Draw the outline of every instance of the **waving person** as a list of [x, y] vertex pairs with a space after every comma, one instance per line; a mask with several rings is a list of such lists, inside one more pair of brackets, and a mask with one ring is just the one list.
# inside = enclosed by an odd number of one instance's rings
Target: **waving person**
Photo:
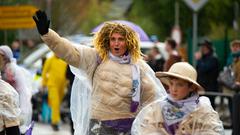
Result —
[[145, 105], [157, 98], [161, 98], [165, 95], [165, 91], [160, 82], [155, 76], [154, 73], [146, 63], [141, 58], [140, 53], [139, 38], [137, 34], [129, 27], [120, 23], [106, 22], [99, 32], [97, 32], [94, 39], [94, 48], [90, 48], [82, 45], [75, 45], [59, 35], [49, 28], [49, 21], [45, 13], [38, 10], [33, 18], [36, 22], [37, 28], [43, 40], [56, 55], [64, 60], [69, 64], [73, 66], [72, 70], [76, 76], [73, 86], [71, 97], [71, 111], [74, 124], [75, 134], [82, 135], [90, 134], [91, 135], [113, 135], [122, 134], [126, 135], [130, 134], [131, 126], [134, 119], [140, 109]]

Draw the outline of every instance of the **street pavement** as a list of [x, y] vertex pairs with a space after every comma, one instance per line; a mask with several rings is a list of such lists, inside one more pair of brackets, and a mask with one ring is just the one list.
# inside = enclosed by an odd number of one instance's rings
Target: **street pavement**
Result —
[[[39, 123], [35, 123], [33, 130], [33, 135], [71, 135], [70, 130], [70, 126], [66, 124], [60, 126], [60, 130], [57, 132], [53, 131], [50, 125], [48, 124]], [[225, 135], [231, 135], [231, 130], [225, 130]]]
[[32, 135], [71, 135], [70, 130], [70, 126], [66, 124], [60, 126], [60, 130], [56, 132], [57, 131], [53, 131], [50, 125], [51, 124], [41, 123], [35, 123], [33, 130], [33, 131]]

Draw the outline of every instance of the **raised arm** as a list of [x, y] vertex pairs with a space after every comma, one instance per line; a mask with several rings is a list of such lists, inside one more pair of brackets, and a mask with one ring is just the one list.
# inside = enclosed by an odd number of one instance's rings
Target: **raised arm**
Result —
[[67, 62], [67, 63], [76, 67], [79, 67], [80, 63], [80, 53], [76, 45], [75, 47], [71, 42], [66, 39], [61, 37], [55, 32], [53, 30], [49, 29], [49, 32], [46, 34], [41, 36], [42, 39], [55, 54], [62, 59]]
[[53, 31], [49, 29], [50, 20], [47, 17], [46, 13], [44, 11], [40, 11], [40, 10], [36, 12], [35, 16], [33, 16], [33, 18], [37, 26], [37, 28], [40, 35], [41, 33], [41, 37], [43, 40], [55, 54], [59, 57], [63, 59], [68, 63], [74, 66], [78, 67], [79, 65], [80, 60], [80, 56], [79, 52], [76, 47], [71, 44], [71, 42], [65, 39], [60, 37], [58, 34]]

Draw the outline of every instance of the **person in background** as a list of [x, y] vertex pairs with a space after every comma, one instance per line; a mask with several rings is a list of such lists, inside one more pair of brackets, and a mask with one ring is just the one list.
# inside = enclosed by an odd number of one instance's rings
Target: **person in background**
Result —
[[168, 71], [171, 66], [175, 63], [177, 62], [181, 62], [182, 60], [181, 56], [179, 54], [176, 49], [177, 48], [177, 44], [175, 40], [170, 38], [168, 38], [167, 40], [166, 38], [165, 45], [166, 45], [165, 48], [168, 54], [168, 58], [165, 63], [163, 69], [163, 71]]
[[94, 48], [87, 47], [82, 45], [75, 45], [66, 39], [61, 37], [55, 32], [49, 28], [50, 19], [48, 20], [46, 13], [38, 10], [33, 18], [36, 23], [39, 34], [40, 33], [43, 40], [54, 53], [71, 65], [75, 76], [71, 97], [71, 112], [74, 125], [74, 132], [78, 135], [97, 135], [101, 134], [116, 135], [129, 135], [133, 121], [139, 110], [144, 106], [158, 98], [165, 96], [165, 91], [160, 82], [156, 78], [151, 68], [141, 59], [140, 52], [139, 36], [128, 26], [120, 23], [112, 22], [106, 22], [100, 30], [96, 34], [93, 42]]
[[151, 48], [149, 56], [149, 60], [147, 61], [148, 65], [152, 68], [154, 72], [161, 71], [163, 71], [163, 66], [165, 61], [159, 50], [157, 46], [155, 46]]
[[222, 122], [220, 121], [218, 113], [213, 109], [209, 100], [207, 97], [197, 95], [199, 91], [204, 89], [196, 82], [197, 77], [197, 73], [195, 69], [189, 64], [185, 62], [179, 62], [172, 65], [168, 72], [156, 72], [156, 76], [162, 81], [169, 85], [169, 93], [164, 100], [157, 100], [144, 108], [142, 110], [138, 115], [135, 120], [133, 124], [131, 135], [211, 135], [223, 135], [224, 133]]
[[[47, 91], [42, 90], [42, 72], [43, 66], [46, 60], [46, 57], [45, 56], [41, 58], [41, 67], [38, 69], [37, 70], [35, 75], [33, 79], [34, 81], [34, 87], [36, 88], [34, 92], [33, 93], [32, 100], [31, 98], [32, 103], [33, 113], [33, 121], [39, 121], [40, 119], [40, 114], [46, 114], [42, 111], [42, 107], [45, 106], [43, 100], [43, 98], [42, 98], [45, 93], [47, 93]], [[41, 117], [43, 121], [47, 119], [46, 118], [42, 116]]]
[[[232, 58], [232, 64], [231, 64], [235, 77], [235, 83], [238, 87], [239, 89], [235, 90], [237, 91], [230, 90], [233, 95], [233, 98], [231, 104], [232, 102], [232, 135], [239, 135], [240, 133], [240, 103], [240, 93], [239, 95], [240, 87], [240, 42], [239, 40], [235, 40], [231, 42]], [[224, 90], [226, 90], [225, 88]], [[229, 93], [229, 90], [228, 91]]]
[[44, 64], [42, 74], [42, 85], [43, 89], [47, 89], [48, 93], [48, 102], [51, 109], [51, 125], [54, 131], [58, 131], [61, 118], [60, 113], [60, 108], [61, 102], [64, 96], [64, 91], [66, 87], [66, 78], [65, 73], [66, 75], [67, 64], [62, 60], [54, 54], [54, 55], [47, 59]]
[[232, 66], [236, 81], [236, 84], [239, 85], [240, 85], [240, 42], [239, 40], [235, 40], [231, 43], [232, 57]]
[[[1, 79], [1, 73], [0, 76], [0, 116], [0, 135], [20, 135], [19, 124], [20, 126], [19, 114], [20, 116], [19, 100], [19, 96], [15, 89], [10, 85], [6, 82]], [[0, 59], [0, 65], [2, 65], [3, 60], [1, 56]]]
[[16, 64], [16, 60], [17, 59], [13, 58], [13, 54], [10, 48], [6, 45], [2, 45], [1, 47], [0, 45], [0, 53], [1, 61], [0, 70], [2, 74], [2, 79], [8, 83], [13, 87], [15, 88], [19, 95], [20, 107], [21, 111], [20, 118], [20, 128], [21, 134], [23, 134], [27, 131], [30, 124], [31, 124], [32, 112], [32, 106], [31, 102], [32, 92], [32, 83], [33, 79], [29, 71], [28, 71], [22, 67], [21, 67]]
[[[227, 59], [227, 63], [226, 66], [227, 68], [232, 69], [232, 71], [236, 80], [236, 86], [240, 81], [240, 41], [238, 40], [233, 40], [230, 44], [230, 48], [231, 52]], [[234, 95], [239, 91], [235, 90], [234, 90], [223, 85], [220, 85], [224, 94], [225, 93], [232, 95]], [[227, 100], [230, 102], [228, 102], [229, 106], [230, 113], [232, 114], [232, 102], [231, 98]], [[221, 99], [222, 104], [223, 103], [223, 99]]]
[[21, 45], [20, 41], [18, 40], [14, 40], [11, 45], [11, 48], [13, 53], [13, 57], [17, 60], [21, 57], [20, 45]]
[[[196, 69], [198, 73], [198, 76], [197, 81], [205, 90], [206, 91], [210, 91], [217, 92], [219, 91], [218, 86], [217, 77], [218, 79], [219, 69], [219, 64], [218, 60], [216, 56], [214, 56], [214, 52], [211, 41], [207, 39], [204, 39], [199, 43], [200, 47], [200, 52], [195, 53], [195, 57], [197, 61]], [[214, 109], [215, 109], [215, 96], [208, 96]]]
[[226, 66], [232, 65], [232, 64], [234, 61], [234, 56], [240, 56], [240, 40], [235, 40], [230, 43], [230, 48], [231, 52], [227, 59], [227, 63]]

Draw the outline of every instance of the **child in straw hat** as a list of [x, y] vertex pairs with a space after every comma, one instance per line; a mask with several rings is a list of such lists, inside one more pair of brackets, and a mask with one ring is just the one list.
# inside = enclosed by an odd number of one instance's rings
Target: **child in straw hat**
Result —
[[197, 74], [196, 70], [189, 64], [185, 62], [178, 62], [171, 66], [168, 72], [157, 72], [156, 75], [160, 80], [168, 84], [169, 88], [169, 95], [163, 100], [158, 100], [150, 104], [143, 109], [138, 115], [135, 120], [133, 124], [132, 131], [132, 135], [211, 135], [219, 135], [224, 134], [224, 130], [222, 124], [220, 120], [217, 112], [213, 110], [213, 109], [208, 98], [198, 95], [198, 91], [204, 89], [196, 82]]

